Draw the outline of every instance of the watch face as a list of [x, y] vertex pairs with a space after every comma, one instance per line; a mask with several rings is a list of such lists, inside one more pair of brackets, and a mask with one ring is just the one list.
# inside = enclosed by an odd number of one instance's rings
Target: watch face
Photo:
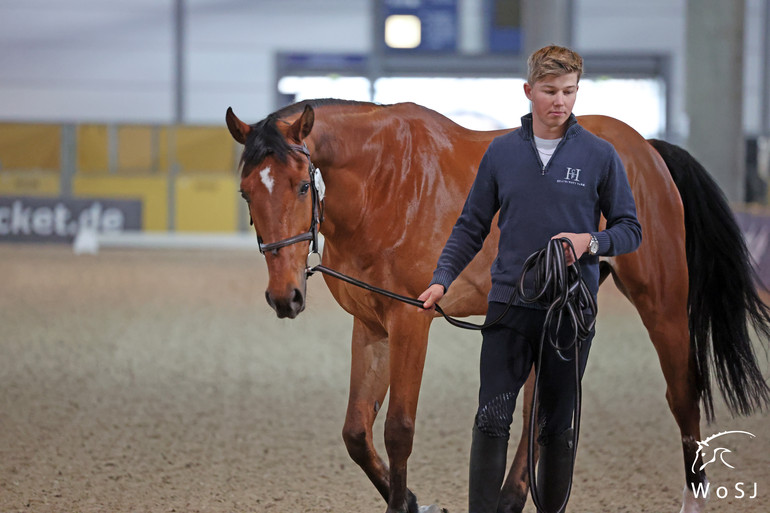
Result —
[[591, 255], [595, 255], [598, 251], [598, 240], [592, 236], [589, 247], [589, 251]]

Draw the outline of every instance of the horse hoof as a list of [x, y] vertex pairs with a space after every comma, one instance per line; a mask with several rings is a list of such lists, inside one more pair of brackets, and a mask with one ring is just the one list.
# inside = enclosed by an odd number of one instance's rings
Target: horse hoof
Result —
[[433, 504], [432, 505], [422, 506], [419, 507], [419, 513], [448, 513], [448, 511], [444, 508], [439, 508], [437, 505]]
[[[696, 497], [692, 491], [686, 486], [683, 493], [683, 504], [680, 513], [705, 513], [708, 499], [708, 494], [705, 496]], [[708, 485], [708, 481], [706, 479], [704, 484]], [[707, 485], [705, 490], [708, 490]]]

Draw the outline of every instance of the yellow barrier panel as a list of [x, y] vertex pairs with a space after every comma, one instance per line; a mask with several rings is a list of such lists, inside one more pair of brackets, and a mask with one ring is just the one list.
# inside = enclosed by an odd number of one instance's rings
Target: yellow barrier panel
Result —
[[158, 150], [156, 129], [149, 126], [126, 125], [118, 127], [117, 168], [118, 172], [141, 172], [146, 173], [158, 170]]
[[77, 148], [76, 152], [77, 156], [77, 171], [87, 173], [107, 173], [109, 169], [109, 135], [107, 125], [86, 124], [77, 126]]
[[0, 171], [0, 194], [4, 195], [27, 196], [41, 196], [54, 197], [60, 195], [60, 182], [61, 178], [59, 173], [54, 172], [32, 171]]
[[175, 218], [177, 231], [230, 232], [235, 232], [238, 228], [238, 182], [235, 177], [212, 175], [201, 175], [197, 176], [180, 176], [176, 178], [176, 205]]
[[236, 168], [234, 142], [226, 128], [212, 127], [187, 127], [181, 126], [175, 128], [170, 141], [174, 144], [172, 159], [178, 163], [180, 172], [215, 172], [234, 173]]
[[[66, 185], [74, 197], [140, 199], [143, 205], [143, 230], [164, 231], [171, 229], [187, 231], [236, 232], [244, 210], [238, 197], [237, 156], [236, 145], [224, 126], [186, 126], [83, 124], [74, 127], [74, 137], [72, 142], [62, 125], [44, 124], [0, 123], [0, 195], [57, 196], [69, 191], [62, 191], [62, 169], [66, 172]], [[173, 208], [174, 226], [169, 226], [169, 212]], [[62, 155], [71, 155], [72, 161], [61, 161]], [[173, 204], [169, 204], [169, 193], [173, 194]], [[172, 183], [175, 190], [168, 191]]]
[[163, 176], [134, 176], [130, 177], [118, 176], [76, 176], [73, 180], [73, 196], [80, 197], [118, 198], [140, 199], [143, 203], [142, 219], [143, 229], [151, 231], [166, 231], [168, 227], [168, 179]]
[[162, 126], [157, 129], [158, 145], [158, 171], [166, 173], [170, 171], [170, 163], [171, 159], [169, 147], [169, 133], [173, 131], [173, 127], [166, 126]]
[[0, 125], [0, 169], [7, 170], [32, 170], [59, 171], [61, 166], [60, 162], [61, 142], [61, 125], [37, 124], [5, 123]]

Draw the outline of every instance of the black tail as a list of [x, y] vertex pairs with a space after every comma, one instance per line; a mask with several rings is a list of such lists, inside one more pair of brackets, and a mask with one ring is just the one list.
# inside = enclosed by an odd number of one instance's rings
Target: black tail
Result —
[[770, 403], [770, 391], [758, 365], [750, 338], [749, 324], [764, 341], [770, 339], [770, 308], [759, 298], [757, 286], [760, 282], [745, 242], [724, 194], [700, 163], [683, 148], [660, 140], [649, 140], [663, 158], [680, 193], [684, 207], [686, 236], [686, 252], [689, 271], [689, 293], [688, 302], [690, 337], [696, 363], [698, 389], [709, 423], [714, 419], [710, 366], [714, 367], [717, 383], [732, 415], [748, 415]]

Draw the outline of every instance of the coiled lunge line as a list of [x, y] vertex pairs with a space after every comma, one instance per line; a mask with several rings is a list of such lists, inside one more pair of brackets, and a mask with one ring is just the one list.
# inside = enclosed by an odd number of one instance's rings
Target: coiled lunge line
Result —
[[[538, 304], [547, 308], [546, 315], [542, 329], [535, 375], [535, 385], [532, 400], [529, 423], [528, 466], [531, 494], [537, 510], [544, 513], [555, 513], [563, 511], [570, 496], [572, 484], [572, 476], [577, 449], [582, 403], [582, 392], [579, 363], [579, 356], [582, 344], [594, 328], [597, 309], [595, 300], [582, 278], [582, 274], [578, 262], [567, 267], [562, 242], [566, 242], [574, 255], [574, 247], [569, 239], [552, 239], [544, 249], [531, 255], [525, 262], [519, 284], [518, 294], [523, 301]], [[568, 482], [564, 497], [559, 508], [550, 512], [541, 504], [536, 481], [534, 451], [535, 453], [536, 406], [538, 402], [540, 373], [543, 352], [546, 348], [546, 340], [562, 360], [568, 361], [567, 351], [573, 349], [575, 368], [575, 403], [572, 423], [573, 434]], [[556, 337], [563, 322], [570, 322], [572, 330], [573, 338], [566, 343], [560, 344]], [[524, 289], [525, 277], [534, 273], [535, 292], [531, 295], [527, 295]]]
[[[535, 385], [529, 422], [528, 465], [532, 498], [539, 512], [554, 513], [563, 510], [568, 501], [572, 485], [571, 476], [561, 507], [554, 511], [546, 511], [541, 504], [537, 492], [534, 452], [537, 402], [542, 355], [547, 343], [565, 362], [574, 359], [576, 396], [573, 418], [573, 441], [569, 476], [573, 471], [579, 433], [582, 394], [579, 364], [579, 355], [582, 344], [594, 328], [597, 309], [595, 300], [583, 279], [578, 261], [568, 266], [566, 262], [564, 244], [575, 254], [573, 243], [567, 238], [551, 239], [544, 249], [532, 254], [525, 262], [516, 293], [508, 301], [505, 310], [495, 319], [481, 325], [457, 319], [448, 315], [436, 303], [435, 310], [451, 324], [464, 329], [481, 330], [493, 326], [502, 320], [517, 297], [525, 302], [537, 304], [547, 309], [541, 336], [535, 375]], [[307, 269], [307, 276], [319, 272], [372, 292], [418, 307], [423, 308], [423, 301], [392, 292], [366, 283], [319, 264]], [[573, 334], [570, 340], [559, 342], [557, 336], [563, 323], [569, 323]], [[525, 290], [524, 283], [534, 283], [534, 292], [530, 294]], [[574, 353], [573, 357], [566, 355], [571, 349]]]

